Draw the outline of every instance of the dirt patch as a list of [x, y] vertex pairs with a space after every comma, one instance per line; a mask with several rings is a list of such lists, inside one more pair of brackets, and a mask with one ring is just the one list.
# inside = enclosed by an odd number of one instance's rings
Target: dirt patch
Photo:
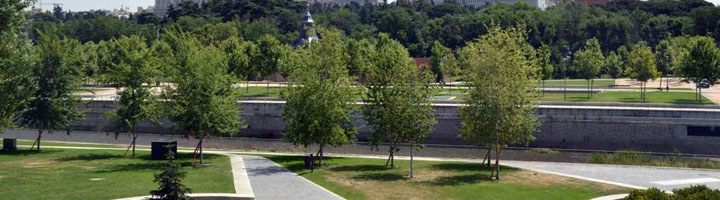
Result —
[[5, 176], [0, 176], [0, 180], [1, 179], [5, 178]]
[[607, 184], [595, 183], [567, 177], [561, 176], [542, 173], [533, 171], [525, 170], [522, 170], [510, 173], [506, 173], [506, 177], [502, 177], [502, 171], [500, 176], [511, 183], [519, 184], [524, 185], [547, 186], [560, 185], [569, 185], [581, 187], [591, 187], [603, 191], [618, 190], [622, 188], [617, 186]]
[[105, 180], [104, 178], [92, 178], [89, 180], [95, 182]]
[[23, 161], [22, 163], [22, 167], [25, 168], [38, 168], [53, 164], [58, 162], [57, 161], [49, 160], [29, 160], [27, 161]]

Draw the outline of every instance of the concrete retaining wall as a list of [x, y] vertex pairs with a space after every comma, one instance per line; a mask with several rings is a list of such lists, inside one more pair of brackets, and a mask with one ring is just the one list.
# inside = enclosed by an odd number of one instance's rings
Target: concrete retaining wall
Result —
[[[602, 150], [631, 150], [673, 153], [712, 154], [720, 154], [720, 133], [716, 136], [688, 136], [688, 126], [709, 127], [712, 131], [716, 126], [720, 131], [720, 109], [699, 107], [691, 108], [650, 107], [646, 106], [638, 107], [615, 105], [611, 106], [571, 105], [540, 105], [537, 112], [542, 121], [542, 125], [537, 133], [533, 133], [537, 139], [529, 145], [533, 147]], [[280, 138], [286, 126], [282, 118], [282, 102], [248, 101], [243, 104], [242, 118], [248, 126], [238, 136], [266, 138]], [[458, 104], [436, 104], [435, 107], [438, 124], [424, 142], [430, 144], [468, 144], [457, 136], [461, 123], [458, 113]], [[85, 119], [74, 123], [74, 129], [79, 130], [94, 131], [99, 130], [112, 131], [103, 117], [105, 112], [115, 109], [116, 105], [110, 101], [93, 101], [87, 106], [89, 109]], [[165, 120], [161, 126], [155, 126], [146, 122], [141, 123], [136, 130], [146, 133], [173, 133], [173, 128], [169, 121]], [[365, 123], [360, 114], [356, 114], [354, 124], [360, 128], [359, 140], [363, 141], [372, 131]]]

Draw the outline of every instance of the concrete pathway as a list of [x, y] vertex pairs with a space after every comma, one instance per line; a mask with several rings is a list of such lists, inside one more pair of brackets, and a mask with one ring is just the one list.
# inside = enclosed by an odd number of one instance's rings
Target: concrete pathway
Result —
[[720, 189], [720, 170], [657, 167], [639, 166], [609, 165], [570, 163], [537, 162], [517, 161], [505, 161], [500, 164], [518, 168], [565, 176], [598, 182], [617, 185], [632, 188], [641, 189], [653, 187], [669, 191], [673, 189], [688, 187], [694, 185], [706, 185], [711, 188]]
[[290, 171], [267, 159], [257, 156], [250, 156], [242, 155], [246, 165], [247, 172], [250, 178], [250, 183], [254, 189], [256, 200], [273, 200], [277, 199], [292, 200], [339, 200], [343, 198]]

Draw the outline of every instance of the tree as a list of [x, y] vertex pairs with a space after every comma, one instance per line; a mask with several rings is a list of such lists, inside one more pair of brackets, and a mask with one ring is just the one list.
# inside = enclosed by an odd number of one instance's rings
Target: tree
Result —
[[23, 113], [21, 117], [21, 123], [26, 126], [38, 129], [38, 136], [35, 142], [37, 145], [37, 151], [40, 152], [40, 144], [42, 135], [46, 130], [49, 134], [58, 129], [65, 129], [69, 135], [69, 126], [72, 121], [82, 118], [83, 113], [76, 108], [81, 100], [72, 93], [78, 91], [82, 84], [82, 72], [79, 66], [79, 57], [77, 50], [80, 45], [77, 40], [69, 39], [62, 39], [54, 37], [49, 34], [41, 34], [40, 38], [37, 42], [36, 51], [38, 54], [38, 62], [32, 68], [33, 83], [37, 89], [33, 95], [34, 98], [26, 105], [27, 112]]
[[437, 124], [432, 106], [428, 99], [431, 94], [429, 84], [432, 80], [431, 75], [418, 71], [405, 48], [398, 42], [389, 38], [387, 34], [381, 34], [377, 46], [377, 52], [373, 59], [374, 66], [368, 78], [368, 83], [366, 87], [367, 93], [364, 99], [366, 103], [364, 110], [366, 120], [374, 129], [371, 139], [372, 144], [376, 147], [382, 142], [389, 142], [389, 156], [386, 165], [390, 162], [390, 167], [394, 169], [394, 153], [399, 151], [399, 143], [411, 143], [411, 168], [410, 177], [413, 177], [413, 167], [412, 162], [416, 144], [423, 141], [430, 132], [433, 125]]
[[170, 119], [175, 123], [175, 127], [186, 134], [194, 135], [200, 139], [195, 151], [200, 156], [200, 164], [203, 164], [203, 142], [208, 135], [235, 135], [244, 125], [240, 120], [239, 110], [241, 106], [237, 100], [237, 93], [232, 86], [236, 81], [231, 74], [227, 73], [227, 57], [219, 48], [212, 46], [202, 46], [198, 40], [186, 33], [172, 33], [179, 34], [179, 49], [176, 55], [175, 72], [172, 77], [173, 81], [176, 85], [173, 87], [169, 86], [165, 88], [168, 101]]
[[349, 58], [348, 71], [351, 76], [356, 76], [360, 82], [364, 82], [365, 75], [369, 73], [370, 69], [374, 68], [372, 63], [371, 58], [375, 53], [376, 48], [374, 43], [368, 39], [354, 40], [350, 39], [348, 42], [348, 50]]
[[584, 49], [579, 50], [575, 53], [575, 57], [573, 61], [573, 70], [579, 77], [587, 80], [588, 84], [588, 99], [590, 99], [592, 95], [593, 84], [592, 82], [595, 77], [597, 77], [600, 71], [604, 64], [604, 57], [600, 48], [600, 45], [597, 39], [594, 38], [587, 40]]
[[[662, 91], [662, 77], [667, 75], [669, 73], [672, 66], [672, 58], [673, 60], [672, 49], [673, 47], [671, 43], [668, 39], [666, 39], [659, 42], [655, 48], [656, 62], [658, 70], [661, 72], [660, 83], [659, 87]], [[669, 91], [669, 85], [670, 84], [666, 85], [668, 93]]]
[[495, 166], [491, 174], [491, 178], [499, 179], [499, 156], [503, 147], [509, 144], [515, 144], [526, 143], [534, 139], [532, 133], [540, 123], [534, 113], [536, 106], [531, 102], [535, 86], [536, 76], [539, 71], [536, 61], [532, 60], [534, 52], [529, 51], [533, 48], [526, 42], [526, 33], [522, 27], [512, 27], [504, 29], [497, 27], [492, 27], [487, 34], [470, 43], [460, 51], [462, 59], [461, 65], [465, 72], [470, 89], [466, 107], [460, 107], [460, 116], [463, 121], [459, 136], [467, 141], [480, 145], [487, 145], [490, 151], [494, 149], [496, 154]]
[[267, 76], [280, 72], [281, 68], [284, 64], [284, 59], [287, 53], [289, 47], [280, 43], [276, 38], [270, 35], [263, 35], [257, 42], [257, 52], [256, 57], [254, 57], [251, 63], [254, 63], [257, 74], [255, 74], [266, 78], [267, 86], [267, 93], [269, 96], [270, 82]]
[[613, 51], [614, 52], [610, 52], [606, 58], [606, 60], [604, 68], [604, 73], [607, 74], [614, 79], [616, 79], [622, 76], [623, 72], [624, 64], [621, 57]]
[[454, 71], [454, 65], [455, 57], [450, 49], [444, 46], [437, 40], [433, 42], [430, 61], [431, 70], [435, 76], [435, 82], [444, 82], [444, 77], [446, 74], [446, 72], [450, 72]]
[[683, 67], [681, 67], [680, 72], [685, 82], [693, 82], [696, 86], [697, 91], [696, 96], [698, 103], [701, 103], [702, 95], [701, 91], [703, 87], [709, 87], [716, 84], [720, 81], [720, 51], [712, 38], [708, 37], [697, 37], [692, 41], [690, 50], [688, 55], [683, 58]]
[[[254, 43], [250, 41], [244, 41], [237, 37], [232, 37], [222, 43], [222, 48], [228, 57], [228, 73], [233, 74], [236, 78], [241, 79], [249, 80], [249, 77], [258, 74], [251, 60], [253, 58], [259, 57], [257, 53], [257, 49]], [[250, 93], [249, 92], [249, 81], [246, 81], [246, 92]]]
[[187, 193], [191, 193], [192, 190], [183, 184], [182, 183], [182, 179], [184, 179], [186, 175], [186, 172], [182, 171], [181, 164], [177, 161], [173, 152], [172, 151], [168, 151], [167, 161], [161, 166], [162, 172], [158, 173], [154, 175], [154, 180], [159, 186], [157, 190], [152, 190], [151, 193], [153, 197], [152, 199], [171, 200], [184, 200], [189, 199], [186, 195]]
[[629, 56], [629, 60], [627, 72], [630, 78], [638, 80], [641, 84], [641, 98], [643, 102], [646, 100], [645, 94], [647, 81], [656, 79], [660, 74], [657, 70], [655, 62], [655, 57], [651, 49], [643, 42], [642, 42], [633, 46]]
[[290, 81], [286, 90], [281, 94], [285, 101], [283, 117], [287, 124], [287, 128], [283, 136], [285, 140], [297, 145], [303, 145], [306, 149], [309, 145], [316, 144], [319, 148], [317, 155], [321, 167], [322, 165], [323, 151], [326, 146], [340, 146], [354, 141], [357, 130], [353, 127], [350, 114], [356, 109], [354, 95], [358, 94], [357, 88], [352, 87], [346, 66], [348, 58], [345, 45], [341, 39], [340, 33], [332, 31], [325, 31], [323, 39], [315, 43], [306, 49], [298, 49], [298, 54], [302, 56], [304, 62], [291, 72]]
[[555, 69], [552, 63], [551, 62], [551, 51], [548, 45], [543, 44], [539, 49], [537, 54], [538, 58], [539, 65], [541, 68], [542, 90], [542, 94], [544, 95], [545, 91], [545, 80], [552, 79]]
[[139, 135], [135, 129], [137, 123], [143, 120], [148, 120], [155, 124], [159, 124], [158, 111], [155, 94], [152, 91], [152, 86], [160, 72], [152, 49], [147, 46], [145, 38], [138, 36], [133, 36], [127, 37], [123, 36], [108, 43], [111, 50], [105, 57], [103, 62], [106, 70], [103, 74], [103, 80], [112, 83], [121, 90], [117, 92], [119, 96], [117, 100], [119, 108], [107, 114], [108, 118], [112, 119], [116, 134], [122, 132], [126, 132], [131, 135], [132, 140], [128, 148], [132, 147], [132, 157], [135, 157], [136, 140]]
[[0, 52], [0, 95], [0, 124], [0, 133], [4, 132], [5, 129], [15, 127], [14, 121], [17, 115], [22, 114], [22, 107], [30, 101], [35, 88], [32, 83], [31, 68], [27, 67], [34, 65], [33, 49], [27, 37], [20, 28], [22, 23], [25, 21], [23, 11], [28, 5], [28, 1], [13, 0], [4, 2], [0, 11]]

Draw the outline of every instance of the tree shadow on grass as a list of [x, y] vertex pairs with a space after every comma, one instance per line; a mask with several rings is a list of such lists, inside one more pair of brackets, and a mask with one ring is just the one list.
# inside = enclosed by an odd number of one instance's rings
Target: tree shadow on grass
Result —
[[403, 180], [407, 179], [405, 176], [397, 174], [389, 173], [367, 173], [359, 175], [358, 175], [351, 178], [358, 180], [364, 180], [383, 181], [392, 181]]
[[331, 168], [329, 169], [332, 171], [336, 171], [340, 172], [347, 171], [382, 171], [390, 169], [391, 168], [386, 167], [383, 165], [351, 165], [349, 166], [339, 166]]
[[453, 186], [478, 183], [492, 181], [489, 177], [489, 174], [481, 173], [476, 173], [478, 174], [461, 175], [442, 177], [427, 181], [425, 181], [422, 183], [434, 186]]
[[4, 155], [13, 156], [26, 156], [35, 155], [52, 154], [60, 152], [62, 152], [62, 150], [54, 150], [56, 149], [48, 150], [43, 150], [40, 152], [35, 151], [37, 150], [22, 149], [18, 149], [18, 150], [7, 152], [0, 150], [0, 156]]
[[104, 153], [106, 154], [86, 154], [73, 156], [69, 156], [56, 159], [58, 161], [89, 161], [98, 160], [111, 159], [115, 159], [124, 158], [124, 156], [116, 154], [110, 154]]
[[[478, 163], [439, 163], [441, 164], [436, 164], [429, 166], [433, 169], [439, 170], [458, 171], [470, 171], [485, 172], [489, 172], [493, 169], [484, 164]], [[500, 170], [503, 171], [518, 171], [516, 170], [518, 169], [505, 166], [502, 166], [502, 161], [501, 163]]]

